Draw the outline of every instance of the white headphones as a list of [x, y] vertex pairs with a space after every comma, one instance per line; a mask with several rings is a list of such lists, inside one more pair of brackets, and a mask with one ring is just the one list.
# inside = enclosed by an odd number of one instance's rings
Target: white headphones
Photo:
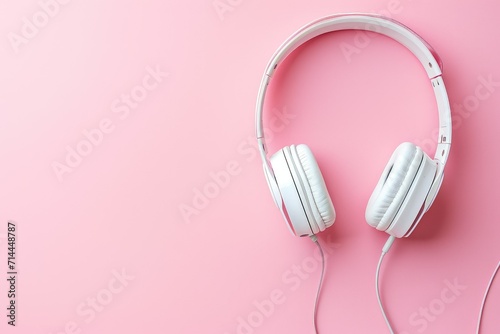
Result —
[[351, 29], [373, 31], [390, 37], [408, 48], [419, 60], [426, 71], [434, 91], [438, 107], [440, 128], [437, 147], [434, 159], [430, 158], [421, 148], [411, 143], [404, 143], [398, 146], [391, 157], [367, 205], [366, 218], [368, 224], [397, 238], [410, 236], [425, 212], [429, 209], [438, 192], [443, 179], [445, 166], [451, 145], [452, 129], [450, 107], [445, 86], [441, 74], [442, 64], [437, 54], [421, 37], [397, 21], [375, 15], [357, 14], [345, 14], [330, 16], [311, 23], [303, 27], [285, 41], [275, 53], [268, 64], [261, 82], [256, 105], [256, 133], [266, 178], [275, 202], [282, 213], [292, 233], [298, 236], [311, 236], [331, 226], [335, 219], [335, 211], [320, 170], [310, 149], [305, 145], [293, 145], [285, 147], [267, 159], [263, 122], [263, 107], [268, 85], [278, 65], [299, 46], [315, 37], [328, 32]]

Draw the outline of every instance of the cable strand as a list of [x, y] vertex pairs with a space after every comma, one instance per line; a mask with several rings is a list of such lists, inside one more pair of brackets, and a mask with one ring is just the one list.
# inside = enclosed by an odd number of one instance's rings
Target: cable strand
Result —
[[314, 234], [312, 237], [311, 235], [311, 240], [317, 245], [321, 255], [322, 261], [322, 267], [321, 274], [317, 291], [314, 308], [313, 319], [313, 323], [315, 331], [316, 334], [320, 334], [319, 333], [317, 325], [317, 313], [319, 302], [319, 301], [321, 290], [323, 283], [325, 270], [325, 266], [326, 266], [324, 253], [322, 247], [317, 238]]
[[496, 275], [500, 267], [500, 262], [499, 262], [490, 279], [486, 289], [485, 292], [481, 305], [479, 313], [477, 326], [476, 330], [476, 334], [479, 334], [483, 312], [488, 294], [493, 282]]
[[375, 280], [375, 284], [376, 292], [378, 303], [385, 321], [390, 333], [394, 334], [394, 332], [383, 306], [380, 295], [379, 286], [379, 278], [381, 266], [385, 255], [389, 250], [396, 237], [390, 236], [383, 248], [377, 267], [376, 271]]

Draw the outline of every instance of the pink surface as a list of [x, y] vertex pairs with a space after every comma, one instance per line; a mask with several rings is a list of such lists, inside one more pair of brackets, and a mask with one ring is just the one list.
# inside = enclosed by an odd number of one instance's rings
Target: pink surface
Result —
[[[383, 298], [397, 333], [473, 333], [485, 285], [500, 258], [499, 197], [500, 86], [498, 4], [492, 1], [319, 1], [251, 1], [237, 0], [167, 1], [1, 1], [0, 6], [1, 63], [0, 134], [0, 277], [7, 277], [7, 221], [17, 222], [17, 326], [7, 326], [7, 279], [0, 280], [0, 333], [204, 333], [209, 334], [312, 333], [312, 308], [320, 272], [314, 246], [309, 240], [292, 237], [272, 201], [256, 153], [254, 134], [254, 106], [261, 75], [269, 58], [282, 41], [302, 25], [320, 17], [339, 12], [360, 11], [390, 14], [423, 36], [440, 54], [454, 117], [453, 145], [442, 189], [434, 205], [410, 239], [398, 240], [386, 258], [381, 278]], [[432, 155], [438, 118], [430, 85], [416, 59], [400, 45], [384, 37], [361, 38], [355, 31], [320, 36], [292, 55], [277, 74], [269, 95], [266, 121], [275, 125], [270, 151], [294, 143], [308, 143], [320, 164], [338, 215], [334, 226], [318, 236], [329, 253], [327, 273], [319, 311], [319, 327], [321, 333], [388, 333], [374, 297], [374, 271], [386, 235], [369, 227], [364, 221], [365, 205], [388, 158], [400, 141], [414, 141]], [[499, 332], [500, 284], [497, 279], [485, 309], [483, 333]], [[357, 50], [347, 58], [338, 45], [346, 42]], [[43, 6], [52, 16], [40, 14]]]

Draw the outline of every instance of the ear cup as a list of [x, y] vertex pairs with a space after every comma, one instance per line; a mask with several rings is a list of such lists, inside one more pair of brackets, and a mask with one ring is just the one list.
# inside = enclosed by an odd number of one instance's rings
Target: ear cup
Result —
[[365, 216], [368, 224], [377, 229], [388, 233], [397, 237], [405, 236], [408, 231], [416, 221], [422, 208], [430, 188], [436, 172], [436, 164], [418, 147], [411, 143], [402, 143], [395, 151], [388, 162], [376, 187], [369, 200], [367, 207]]
[[309, 189], [308, 196], [311, 199], [310, 202], [316, 214], [317, 220], [321, 230], [331, 226], [335, 220], [336, 214], [323, 177], [316, 161], [309, 147], [305, 145], [291, 146], [292, 156], [294, 152], [295, 154], [294, 158], [299, 160], [305, 175], [305, 178]]
[[317, 233], [332, 225], [335, 217], [335, 212], [324, 181], [316, 161], [309, 148], [305, 145], [293, 145], [289, 147], [285, 147], [273, 155], [270, 160], [275, 176], [277, 185], [281, 194], [282, 204], [280, 208], [293, 233], [299, 236], [310, 235]]

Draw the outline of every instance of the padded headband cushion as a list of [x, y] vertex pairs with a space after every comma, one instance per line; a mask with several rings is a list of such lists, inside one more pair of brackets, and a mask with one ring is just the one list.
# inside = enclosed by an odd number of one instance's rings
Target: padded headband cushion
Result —
[[366, 211], [365, 217], [369, 225], [383, 231], [387, 230], [397, 214], [405, 198], [416, 175], [423, 158], [423, 154], [422, 150], [413, 144], [407, 142], [399, 145], [392, 155], [381, 176], [376, 187], [369, 200]]
[[335, 219], [335, 211], [323, 178], [318, 165], [311, 151], [308, 146], [302, 144], [296, 146], [296, 151], [306, 176], [308, 184], [311, 190], [313, 201], [311, 201], [311, 206], [313, 210], [317, 210], [325, 226], [326, 227], [330, 227], [333, 223]]

